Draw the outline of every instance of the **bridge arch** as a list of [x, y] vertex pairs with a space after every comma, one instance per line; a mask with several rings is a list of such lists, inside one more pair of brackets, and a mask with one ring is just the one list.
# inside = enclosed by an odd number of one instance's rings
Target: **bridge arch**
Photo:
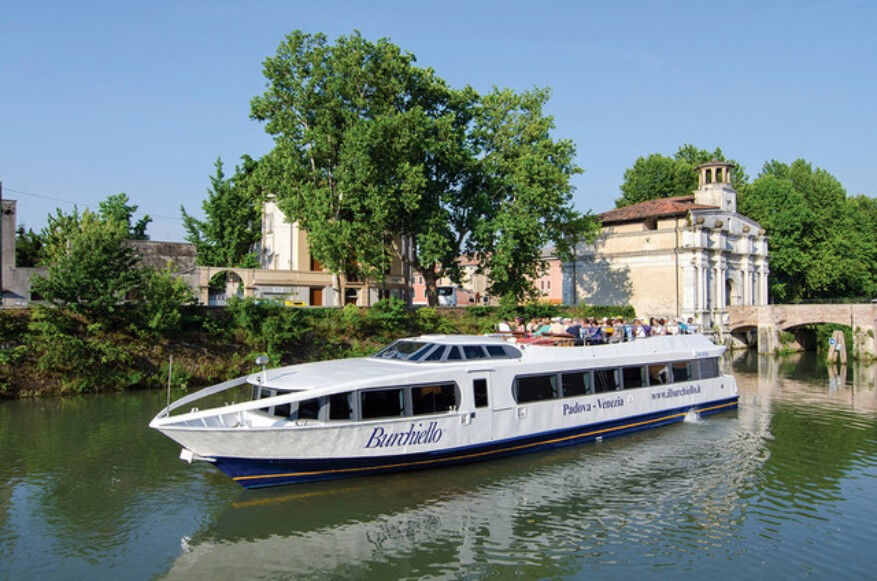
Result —
[[877, 303], [870, 304], [832, 304], [733, 306], [728, 307], [729, 316], [728, 329], [733, 336], [738, 336], [754, 327], [758, 328], [758, 344], [759, 352], [772, 352], [779, 346], [777, 336], [780, 331], [794, 331], [807, 325], [825, 323], [832, 323], [851, 327], [853, 334], [853, 351], [865, 357], [877, 357]]

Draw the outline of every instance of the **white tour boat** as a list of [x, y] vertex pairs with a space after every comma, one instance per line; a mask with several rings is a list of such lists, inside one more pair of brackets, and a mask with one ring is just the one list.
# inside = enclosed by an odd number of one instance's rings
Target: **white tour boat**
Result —
[[[182, 445], [181, 459], [209, 461], [246, 488], [433, 467], [490, 459], [571, 445], [682, 421], [688, 413], [704, 415], [737, 408], [738, 394], [735, 378], [720, 372], [719, 359], [724, 350], [701, 335], [664, 336], [602, 346], [562, 347], [511, 344], [498, 337], [430, 335], [399, 340], [370, 357], [303, 364], [268, 370], [203, 389], [169, 404], [149, 425]], [[246, 384], [252, 385], [252, 400], [202, 410], [190, 405], [197, 401]], [[171, 415], [174, 410], [188, 407], [189, 412]]]

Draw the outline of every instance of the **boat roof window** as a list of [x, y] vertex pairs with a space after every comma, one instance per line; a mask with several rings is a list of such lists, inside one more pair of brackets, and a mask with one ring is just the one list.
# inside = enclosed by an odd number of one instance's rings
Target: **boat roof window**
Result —
[[386, 347], [374, 355], [375, 358], [384, 359], [407, 360], [419, 360], [434, 344], [422, 342], [406, 340], [399, 340]]
[[413, 362], [429, 362], [470, 360], [479, 359], [510, 359], [519, 358], [523, 355], [519, 350], [509, 345], [499, 344], [492, 344], [446, 345], [410, 340], [399, 340], [378, 352], [373, 357], [380, 359], [389, 359]]

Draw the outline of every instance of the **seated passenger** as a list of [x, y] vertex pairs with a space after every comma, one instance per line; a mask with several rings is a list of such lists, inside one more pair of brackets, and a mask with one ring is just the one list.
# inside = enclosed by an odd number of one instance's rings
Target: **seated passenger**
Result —
[[526, 331], [525, 326], [521, 317], [517, 315], [514, 319], [513, 327], [512, 331], [515, 333], [525, 333]]
[[512, 331], [511, 325], [505, 320], [502, 320], [501, 322], [497, 324], [497, 331], [500, 333], [511, 333]]
[[644, 338], [647, 336], [645, 328], [640, 320], [641, 319], [635, 319], [633, 326], [633, 334], [635, 339]]
[[589, 345], [603, 344], [605, 340], [605, 336], [601, 327], [597, 323], [596, 319], [591, 319], [589, 326], [587, 330], [586, 343]]
[[619, 343], [623, 341], [625, 336], [623, 324], [622, 319], [618, 318], [620, 319], [616, 319], [611, 328], [612, 332], [610, 336], [608, 341], [610, 344]]
[[550, 327], [549, 334], [553, 336], [562, 336], [566, 335], [566, 328], [561, 317], [555, 317], [551, 319], [551, 323]]

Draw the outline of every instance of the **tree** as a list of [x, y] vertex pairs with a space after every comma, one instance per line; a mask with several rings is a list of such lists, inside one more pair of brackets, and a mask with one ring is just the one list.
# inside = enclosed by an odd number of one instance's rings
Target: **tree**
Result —
[[34, 267], [40, 262], [43, 245], [43, 241], [42, 237], [31, 229], [25, 229], [25, 225], [23, 224], [16, 229], [15, 264], [19, 267]]
[[62, 309], [72, 311], [95, 319], [108, 320], [116, 318], [129, 295], [138, 287], [142, 279], [141, 271], [137, 266], [138, 258], [135, 250], [126, 243], [128, 232], [122, 223], [115, 220], [102, 220], [98, 215], [86, 209], [81, 215], [75, 208], [73, 214], [65, 217], [59, 209], [56, 216], [49, 216], [49, 222], [44, 232], [46, 240], [43, 264], [48, 268], [45, 277], [35, 277], [32, 286], [32, 291]]
[[208, 190], [208, 197], [202, 203], [205, 219], [199, 220], [188, 214], [182, 205], [181, 210], [187, 240], [195, 245], [198, 265], [254, 268], [259, 266], [259, 255], [255, 248], [261, 236], [261, 190], [253, 178], [259, 163], [245, 155], [242, 159], [242, 166], [236, 167], [235, 174], [230, 178], [225, 177], [222, 160], [218, 158], [215, 163], [215, 174], [210, 177], [211, 186]]
[[807, 234], [816, 226], [816, 218], [803, 196], [787, 181], [772, 175], [768, 174], [760, 176], [746, 188], [745, 195], [741, 195], [738, 201], [738, 212], [757, 221], [767, 230], [769, 238], [770, 266], [769, 288], [774, 301], [785, 303], [802, 299], [806, 278], [812, 262], [812, 241]]
[[[458, 261], [463, 252], [485, 257], [499, 247], [496, 243], [509, 228], [495, 219], [497, 212], [517, 194], [511, 182], [519, 180], [527, 162], [535, 169], [546, 170], [543, 163], [560, 153], [559, 165], [563, 165], [571, 143], [554, 150], [540, 134], [532, 139], [522, 131], [551, 129], [551, 118], [541, 118], [541, 106], [548, 94], [536, 92], [516, 97], [510, 92], [501, 93], [512, 102], [501, 121], [507, 124], [476, 129], [475, 117], [499, 106], [482, 107], [477, 93], [469, 87], [454, 91], [430, 69], [417, 68], [414, 57], [384, 39], [371, 43], [355, 33], [329, 44], [324, 35], [309, 35], [296, 31], [287, 36], [275, 55], [265, 60], [263, 71], [269, 85], [265, 93], [251, 100], [251, 118], [266, 122], [266, 131], [275, 137], [275, 148], [262, 161], [266, 187], [277, 196], [279, 206], [291, 221], [297, 221], [308, 233], [311, 253], [335, 274], [334, 286], [340, 292], [340, 274], [355, 274], [381, 281], [393, 253], [398, 254], [425, 278], [430, 304], [437, 304], [436, 283], [444, 275], [458, 282], [461, 274]], [[514, 171], [512, 156], [519, 156], [518, 178], [495, 176], [492, 190], [486, 171]], [[533, 176], [529, 188], [534, 191], [552, 179]], [[542, 211], [545, 207], [535, 203], [525, 208], [523, 196], [518, 212]], [[412, 251], [404, 254], [391, 246], [404, 239]], [[511, 152], [514, 138], [528, 143]], [[531, 259], [532, 253], [521, 252], [513, 256]], [[517, 114], [530, 119], [515, 124]], [[503, 229], [490, 233], [487, 224]]]
[[874, 237], [875, 225], [870, 213], [868, 198], [848, 198], [841, 183], [825, 170], [813, 167], [802, 158], [788, 164], [773, 160], [766, 163], [757, 179], [742, 190], [738, 205], [740, 212], [756, 220], [766, 228], [770, 240], [771, 294], [778, 302], [794, 302], [807, 299], [869, 296], [877, 290], [877, 242]]
[[732, 185], [739, 190], [749, 179], [740, 164], [733, 160], [727, 160], [719, 147], [712, 152], [687, 144], [680, 147], [672, 158], [656, 153], [637, 159], [633, 166], [625, 171], [624, 181], [620, 187], [622, 195], [616, 202], [616, 207], [621, 207], [657, 198], [691, 195], [698, 185], [696, 167], [710, 161], [728, 161], [733, 164], [732, 177]]
[[128, 238], [132, 240], [149, 240], [146, 229], [152, 218], [147, 215], [139, 219], [136, 223], [132, 224], [132, 219], [138, 208], [138, 205], [130, 205], [128, 196], [123, 192], [118, 194], [109, 196], [103, 201], [99, 203], [99, 215], [102, 220], [116, 222], [120, 224], [126, 229]]
[[553, 243], [561, 256], [569, 256], [575, 244], [582, 239], [593, 240], [599, 228], [590, 216], [582, 216], [573, 210], [571, 203], [573, 187], [570, 181], [571, 176], [582, 171], [575, 163], [575, 148], [571, 140], [555, 140], [549, 135], [554, 126], [552, 117], [542, 114], [549, 95], [545, 89], [516, 94], [509, 90], [494, 90], [481, 100], [475, 122], [474, 137], [490, 208], [473, 234], [471, 247], [483, 257], [483, 265], [489, 270], [492, 282], [490, 293], [501, 296], [510, 295], [519, 301], [532, 296], [535, 291], [532, 281], [544, 272], [542, 250], [549, 243]]
[[[456, 258], [448, 250], [448, 217], [441, 198], [454, 195], [454, 177], [448, 177], [448, 165], [460, 158], [461, 128], [465, 123], [465, 97], [449, 89], [431, 70], [415, 67], [414, 58], [385, 39], [370, 43], [357, 32], [329, 44], [324, 34], [310, 35], [297, 31], [288, 35], [273, 57], [267, 58], [262, 69], [270, 88], [251, 102], [251, 118], [266, 122], [266, 131], [275, 137], [275, 148], [265, 159], [265, 174], [282, 210], [291, 221], [297, 221], [308, 233], [311, 253], [334, 274], [334, 287], [340, 294], [340, 274], [382, 279], [392, 256], [390, 247], [402, 234], [428, 233], [416, 239], [428, 264], [451, 268]], [[436, 275], [423, 267], [429, 277]]]

